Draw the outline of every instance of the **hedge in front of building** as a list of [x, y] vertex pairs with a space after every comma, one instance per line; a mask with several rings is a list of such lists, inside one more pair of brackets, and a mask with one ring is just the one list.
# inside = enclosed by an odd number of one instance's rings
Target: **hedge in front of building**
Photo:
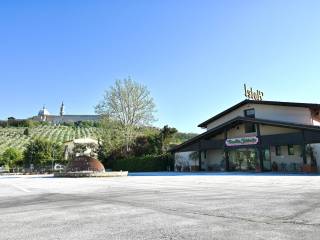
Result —
[[114, 160], [112, 164], [112, 170], [115, 171], [121, 171], [119, 170], [134, 172], [147, 172], [164, 171], [173, 170], [174, 162], [173, 156], [170, 154], [163, 154], [161, 155], [150, 155], [139, 157], [132, 157]]

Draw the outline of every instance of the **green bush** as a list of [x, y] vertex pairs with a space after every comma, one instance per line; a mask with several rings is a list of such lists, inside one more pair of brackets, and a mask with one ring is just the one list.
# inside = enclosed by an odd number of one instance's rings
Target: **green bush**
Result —
[[120, 170], [134, 172], [147, 172], [164, 171], [168, 171], [169, 169], [173, 169], [174, 162], [173, 157], [171, 154], [163, 154], [161, 155], [150, 155], [139, 157], [132, 157], [120, 159], [113, 160], [111, 164], [110, 162], [110, 166], [106, 166], [106, 168], [112, 168], [113, 171], [118, 171]]
[[26, 120], [26, 119], [19, 120], [19, 119], [10, 118], [6, 121], [0, 121], [0, 126], [4, 128], [7, 127], [19, 127], [17, 128], [24, 127], [29, 128], [36, 127], [42, 124], [40, 122], [29, 119]]
[[46, 166], [51, 164], [53, 159], [54, 160], [63, 160], [63, 156], [64, 150], [62, 145], [55, 142], [50, 141], [46, 139], [44, 139], [38, 138], [31, 141], [27, 144], [23, 154], [24, 154], [25, 166], [29, 168], [30, 164], [34, 164], [35, 167]]
[[17, 149], [10, 147], [12, 148], [7, 148], [3, 153], [0, 160], [0, 166], [3, 165], [7, 166], [9, 168], [17, 167], [18, 166], [22, 166], [22, 152]]

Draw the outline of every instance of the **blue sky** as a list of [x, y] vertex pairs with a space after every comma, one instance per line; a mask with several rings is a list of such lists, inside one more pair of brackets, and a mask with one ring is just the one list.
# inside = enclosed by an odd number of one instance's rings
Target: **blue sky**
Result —
[[115, 80], [130, 76], [134, 80], [146, 85], [151, 92], [157, 106], [157, 126], [168, 124], [186, 132], [202, 132], [195, 126], [213, 115], [244, 99], [243, 90], [244, 83], [265, 92], [265, 100], [312, 102], [320, 103], [320, 1], [211, 1], [164, 0], [144, 1], [140, 0], [90, 1], [22, 1], [2, 0], [0, 4], [0, 103], [0, 120], [12, 116], [22, 118], [33, 116], [45, 104], [51, 113], [58, 113], [62, 99], [65, 103], [67, 113], [76, 114], [93, 114], [94, 107], [102, 97], [103, 91], [113, 84]]

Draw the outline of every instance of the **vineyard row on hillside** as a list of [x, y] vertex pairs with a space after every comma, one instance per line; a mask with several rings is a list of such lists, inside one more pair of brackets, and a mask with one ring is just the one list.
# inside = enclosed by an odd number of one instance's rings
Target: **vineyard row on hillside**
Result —
[[32, 128], [29, 128], [29, 135], [24, 134], [25, 128], [18, 127], [0, 128], [0, 155], [4, 151], [9, 147], [13, 147], [18, 149], [23, 150], [25, 146], [31, 139], [39, 137], [48, 139], [49, 140], [55, 142], [63, 143], [73, 139], [82, 138], [93, 138], [98, 139], [100, 135], [100, 129], [95, 127], [77, 127], [77, 128], [65, 126], [47, 126], [43, 125], [45, 126], [40, 126]]

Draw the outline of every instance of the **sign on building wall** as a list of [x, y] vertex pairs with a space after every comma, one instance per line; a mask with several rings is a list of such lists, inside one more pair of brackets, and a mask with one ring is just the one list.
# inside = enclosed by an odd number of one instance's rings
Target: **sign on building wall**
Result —
[[246, 98], [259, 101], [262, 101], [262, 98], [264, 94], [263, 92], [259, 90], [255, 90], [255, 91], [251, 88], [253, 87], [247, 88], [246, 84], [244, 84], [244, 94]]
[[244, 137], [240, 138], [234, 138], [226, 139], [225, 143], [227, 147], [228, 146], [233, 146], [250, 145], [254, 145], [258, 143], [259, 141], [258, 137]]

